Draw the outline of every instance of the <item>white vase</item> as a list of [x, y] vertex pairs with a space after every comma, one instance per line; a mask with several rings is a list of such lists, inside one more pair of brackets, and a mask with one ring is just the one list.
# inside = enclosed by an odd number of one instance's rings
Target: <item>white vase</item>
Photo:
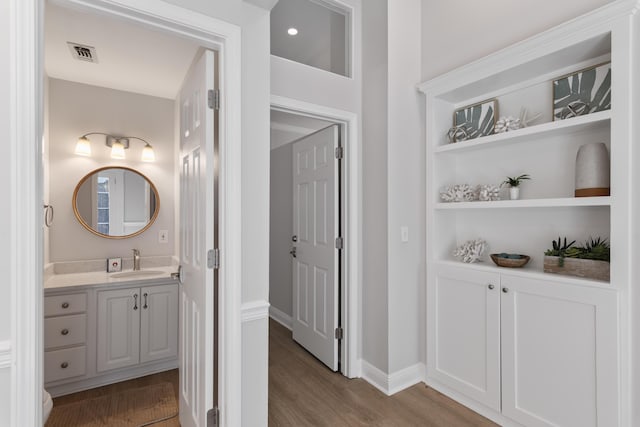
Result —
[[577, 152], [575, 174], [575, 197], [610, 196], [610, 167], [609, 154], [605, 143], [590, 143], [581, 146]]
[[515, 186], [517, 187], [510, 187], [509, 192], [511, 201], [512, 200], [518, 200], [519, 198], [519, 187]]

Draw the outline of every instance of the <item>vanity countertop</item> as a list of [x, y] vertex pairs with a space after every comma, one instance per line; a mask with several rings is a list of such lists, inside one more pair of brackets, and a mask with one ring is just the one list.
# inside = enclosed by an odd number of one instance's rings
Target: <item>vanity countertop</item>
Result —
[[158, 274], [147, 274], [139, 276], [130, 276], [131, 270], [125, 270], [120, 273], [108, 273], [104, 271], [99, 271], [63, 274], [53, 274], [47, 278], [44, 283], [45, 290], [61, 290], [65, 288], [102, 286], [106, 285], [141, 284], [139, 285], [149, 284], [156, 282], [160, 279], [165, 282], [168, 280], [177, 281], [177, 279], [171, 278], [171, 273], [177, 272], [177, 267], [173, 266], [162, 266], [142, 270], [143, 273], [152, 271]]

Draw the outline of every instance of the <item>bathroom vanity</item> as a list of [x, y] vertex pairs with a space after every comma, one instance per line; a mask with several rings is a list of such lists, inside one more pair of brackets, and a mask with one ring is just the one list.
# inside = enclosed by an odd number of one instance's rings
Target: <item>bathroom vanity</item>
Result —
[[102, 272], [93, 272], [51, 275], [45, 282], [44, 311], [44, 365], [45, 387], [53, 397], [176, 368], [178, 364], [178, 339], [179, 283], [171, 274], [176, 271], [176, 267], [158, 267], [152, 271], [128, 272], [119, 275]]

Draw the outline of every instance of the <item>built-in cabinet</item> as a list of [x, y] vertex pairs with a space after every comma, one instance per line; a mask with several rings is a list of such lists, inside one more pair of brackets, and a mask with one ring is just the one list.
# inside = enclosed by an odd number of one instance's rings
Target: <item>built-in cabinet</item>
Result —
[[[418, 86], [425, 96], [426, 160], [427, 369], [426, 383], [501, 424], [519, 426], [632, 426], [629, 388], [624, 386], [631, 376], [630, 337], [636, 334], [631, 315], [630, 288], [640, 277], [633, 237], [640, 204], [634, 165], [640, 162], [635, 146], [640, 129], [637, 120], [640, 99], [634, 82], [640, 72], [640, 54], [636, 45], [640, 29], [637, 1], [620, 0], [589, 14]], [[553, 80], [610, 61], [611, 67], [611, 109], [564, 119], [553, 118]], [[543, 267], [544, 253], [560, 235], [583, 244], [590, 237], [607, 238], [611, 246], [610, 281], [603, 281], [545, 273]], [[523, 108], [542, 116], [527, 127], [453, 143], [447, 137], [455, 111], [495, 98], [498, 106], [496, 117], [519, 116]], [[574, 197], [576, 153], [586, 143], [605, 143], [611, 159], [610, 196]], [[530, 175], [532, 179], [521, 184], [520, 200], [508, 200], [508, 191], [502, 190], [502, 200], [446, 202], [439, 195], [445, 188], [458, 184], [499, 185], [507, 176]], [[479, 263], [467, 264], [452, 256], [455, 248], [471, 239], [485, 239], [489, 249]], [[532, 260], [523, 268], [504, 268], [494, 265], [488, 254], [505, 252], [530, 255]]]
[[617, 336], [609, 333], [617, 328], [617, 292], [609, 289], [589, 288], [560, 283], [544, 277], [534, 279], [451, 265], [438, 266], [430, 307], [428, 359], [432, 361], [429, 376], [440, 384], [526, 426], [608, 426], [617, 424], [617, 380]]
[[97, 336], [97, 370], [101, 372], [166, 358], [178, 356], [178, 339], [177, 335], [178, 321], [178, 290], [176, 285], [157, 286], [98, 291]]
[[178, 322], [179, 298], [178, 285], [174, 279], [154, 279], [147, 285], [141, 287], [139, 283], [92, 286], [81, 286], [46, 290], [44, 302], [45, 310], [45, 388], [54, 396], [82, 390], [177, 367], [178, 347]]

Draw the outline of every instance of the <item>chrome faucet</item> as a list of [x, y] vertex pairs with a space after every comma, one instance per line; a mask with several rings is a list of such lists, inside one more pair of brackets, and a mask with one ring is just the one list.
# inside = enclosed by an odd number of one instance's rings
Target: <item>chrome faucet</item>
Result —
[[140, 251], [137, 249], [132, 249], [133, 253], [133, 270], [136, 271], [140, 270]]

